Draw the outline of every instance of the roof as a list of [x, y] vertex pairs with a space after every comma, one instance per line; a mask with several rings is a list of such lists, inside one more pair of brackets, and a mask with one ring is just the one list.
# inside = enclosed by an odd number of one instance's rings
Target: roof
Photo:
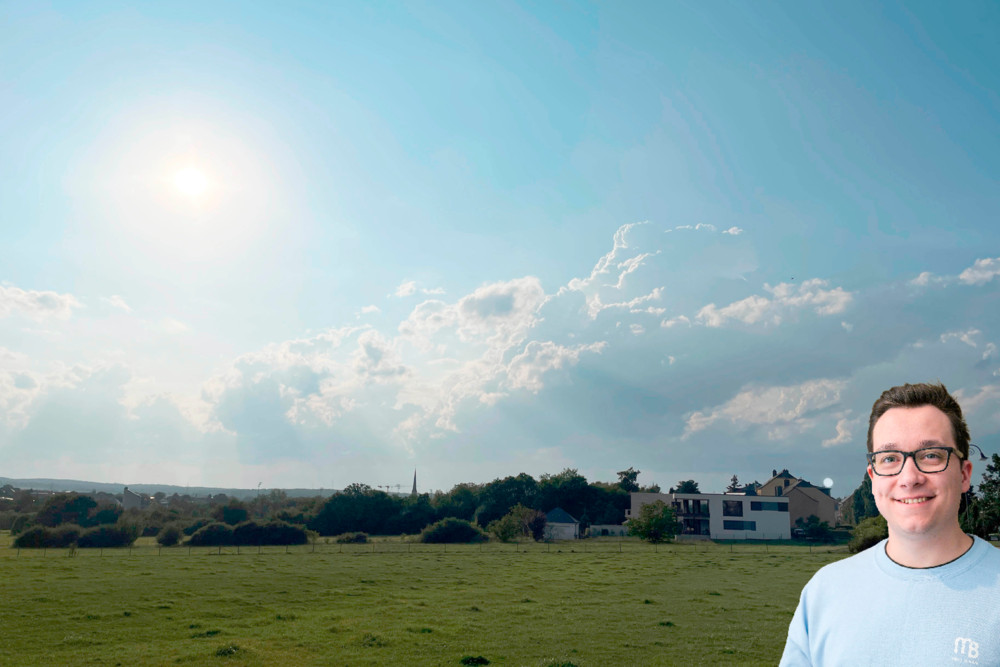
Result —
[[561, 508], [558, 507], [546, 513], [546, 521], [550, 524], [556, 523], [575, 524], [579, 523], [578, 521]]

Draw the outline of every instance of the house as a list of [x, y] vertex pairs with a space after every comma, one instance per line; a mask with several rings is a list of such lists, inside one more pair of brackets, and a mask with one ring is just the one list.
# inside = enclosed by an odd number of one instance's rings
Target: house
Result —
[[122, 501], [121, 503], [124, 510], [137, 509], [143, 509], [150, 505], [151, 501], [149, 497], [131, 491], [125, 486], [123, 493]]
[[791, 538], [791, 524], [789, 520], [789, 499], [782, 497], [762, 498], [758, 496], [735, 493], [716, 494], [640, 493], [631, 493], [631, 509], [626, 511], [626, 520], [638, 514], [642, 506], [659, 500], [673, 507], [681, 528], [679, 537], [691, 539], [729, 539], [782, 540]]
[[546, 513], [546, 524], [544, 534], [545, 539], [560, 540], [579, 539], [579, 522], [564, 510], [560, 508], [556, 508]]
[[804, 520], [813, 515], [832, 526], [837, 524], [837, 501], [830, 494], [829, 489], [818, 487], [805, 480], [792, 476], [786, 468], [780, 472], [774, 471], [773, 477], [756, 491], [759, 496], [785, 497], [789, 498], [790, 521], [793, 526], [799, 518]]

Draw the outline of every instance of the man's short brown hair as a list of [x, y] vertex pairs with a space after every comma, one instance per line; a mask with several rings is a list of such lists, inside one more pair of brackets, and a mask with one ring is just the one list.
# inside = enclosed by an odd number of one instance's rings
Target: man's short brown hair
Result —
[[959, 404], [950, 394], [941, 382], [933, 384], [923, 383], [902, 385], [891, 388], [883, 392], [873, 405], [869, 421], [867, 440], [867, 448], [869, 453], [873, 451], [873, 432], [876, 422], [889, 410], [896, 407], [913, 408], [929, 405], [937, 408], [947, 416], [951, 424], [956, 448], [962, 460], [968, 459], [970, 439], [970, 435]]

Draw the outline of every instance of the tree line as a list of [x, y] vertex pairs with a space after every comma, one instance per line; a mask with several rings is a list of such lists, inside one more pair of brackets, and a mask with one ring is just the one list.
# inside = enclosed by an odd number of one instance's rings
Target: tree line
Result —
[[[409, 496], [394, 495], [356, 482], [329, 497], [291, 498], [277, 489], [248, 500], [239, 500], [219, 494], [206, 501], [187, 496], [158, 494], [151, 508], [123, 511], [118, 503], [100, 503], [87, 494], [59, 493], [40, 500], [28, 492], [15, 492], [12, 500], [0, 501], [0, 529], [9, 529], [25, 543], [33, 540], [33, 546], [68, 546], [100, 528], [102, 536], [115, 526], [122, 541], [129, 543], [139, 536], [157, 536], [164, 545], [180, 543], [186, 534], [190, 543], [278, 543], [302, 543], [310, 536], [336, 536], [348, 534], [413, 535], [449, 519], [467, 522], [478, 536], [489, 534], [498, 539], [540, 538], [544, 527], [544, 513], [559, 506], [580, 521], [582, 530], [592, 524], [621, 524], [630, 502], [630, 491], [659, 492], [659, 486], [640, 487], [637, 482], [639, 471], [632, 468], [619, 472], [617, 483], [589, 482], [575, 469], [568, 468], [555, 475], [544, 474], [538, 479], [524, 473], [483, 484], [460, 483], [447, 492]], [[454, 521], [445, 532], [455, 533]], [[24, 539], [25, 532], [33, 531], [31, 539]]]

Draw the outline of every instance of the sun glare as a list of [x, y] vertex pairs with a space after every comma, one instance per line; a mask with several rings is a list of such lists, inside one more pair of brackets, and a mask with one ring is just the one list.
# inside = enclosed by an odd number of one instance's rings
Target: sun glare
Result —
[[205, 192], [208, 186], [208, 180], [206, 175], [202, 170], [195, 167], [187, 167], [176, 172], [174, 179], [174, 183], [179, 192], [186, 196], [193, 197], [199, 196]]

